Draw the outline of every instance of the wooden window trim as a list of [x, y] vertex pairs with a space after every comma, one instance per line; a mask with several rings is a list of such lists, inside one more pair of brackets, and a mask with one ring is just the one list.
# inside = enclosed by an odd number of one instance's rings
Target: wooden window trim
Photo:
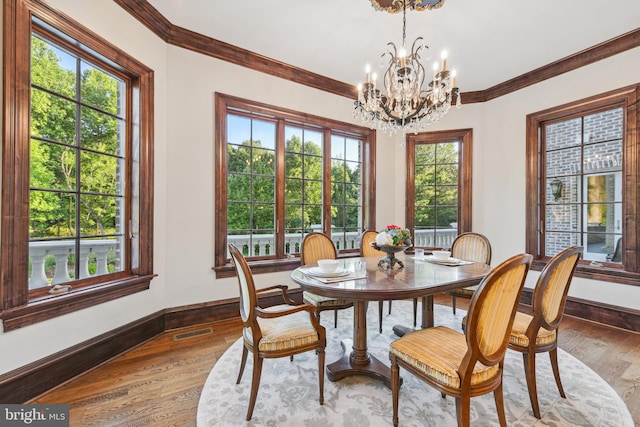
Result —
[[[363, 227], [369, 229], [375, 226], [375, 157], [376, 133], [371, 129], [313, 115], [220, 93], [215, 93], [215, 100], [215, 204], [215, 249], [213, 270], [218, 278], [235, 276], [235, 268], [227, 256], [227, 186], [221, 184], [227, 182], [227, 155], [226, 118], [228, 107], [279, 118], [279, 126], [284, 127], [284, 121], [298, 122], [303, 128], [308, 124], [327, 129], [335, 129], [337, 134], [357, 134], [363, 136], [364, 144], [364, 157], [362, 165]], [[254, 274], [292, 270], [300, 265], [300, 258], [287, 258], [282, 256], [278, 247], [275, 255], [281, 258], [258, 259], [248, 260]], [[282, 157], [276, 160], [276, 178], [283, 176], [284, 160], [284, 153], [281, 149], [276, 155]], [[331, 221], [329, 206], [325, 204], [322, 209], [326, 219], [323, 225], [325, 234], [331, 230]], [[323, 181], [330, 181], [330, 169], [325, 162]], [[284, 206], [283, 194], [280, 190], [276, 203], [276, 210], [280, 206]], [[279, 229], [284, 229], [284, 215], [280, 213], [277, 217]], [[330, 200], [330, 188], [325, 188], [324, 198]], [[345, 250], [339, 257], [350, 256]], [[285, 186], [283, 182], [275, 185]], [[325, 151], [324, 156], [329, 155]]]
[[[0, 282], [1, 317], [7, 331], [85, 308], [148, 288], [153, 275], [153, 71], [83, 26], [43, 3], [29, 0], [5, 0], [4, 5], [4, 79], [3, 120], [4, 126], [2, 159], [3, 163], [2, 222], [1, 264], [3, 273]], [[139, 148], [139, 205], [137, 209], [139, 228], [132, 238], [136, 241], [139, 255], [138, 265], [134, 268], [126, 266], [127, 275], [107, 275], [101, 283], [93, 280], [87, 285], [69, 293], [45, 297], [29, 293], [27, 282], [29, 221], [29, 190], [30, 42], [34, 19], [51, 29], [62, 38], [73, 41], [79, 51], [95, 52], [113, 68], [127, 76], [131, 80], [130, 95], [134, 105], [128, 105], [133, 122], [128, 124], [127, 132]]]
[[596, 280], [640, 286], [640, 263], [638, 249], [640, 234], [640, 222], [635, 218], [640, 209], [640, 189], [637, 184], [640, 180], [640, 114], [638, 114], [638, 102], [640, 102], [640, 83], [527, 115], [526, 205], [526, 251], [534, 255], [534, 260], [532, 266], [533, 270], [541, 270], [550, 258], [542, 254], [542, 243], [543, 235], [540, 229], [544, 216], [544, 190], [541, 186], [544, 179], [544, 168], [541, 162], [540, 151], [539, 130], [544, 122], [570, 119], [598, 110], [620, 107], [624, 108], [625, 127], [623, 135], [623, 189], [624, 217], [623, 237], [624, 245], [623, 266], [604, 262], [604, 267], [592, 266], [588, 261], [581, 261], [576, 269], [575, 276]]
[[415, 145], [422, 143], [430, 144], [456, 141], [460, 142], [459, 161], [458, 208], [458, 221], [460, 233], [472, 231], [472, 149], [473, 131], [470, 129], [446, 130], [407, 135], [406, 142], [406, 153], [407, 171], [405, 187], [407, 204], [405, 225], [409, 230], [414, 230], [415, 204]]

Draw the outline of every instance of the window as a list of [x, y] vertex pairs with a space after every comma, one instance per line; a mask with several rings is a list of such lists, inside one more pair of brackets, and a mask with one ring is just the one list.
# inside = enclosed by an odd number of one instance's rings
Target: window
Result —
[[637, 244], [637, 189], [634, 184], [638, 177], [638, 116], [634, 106], [638, 98], [638, 87], [630, 87], [534, 114], [528, 116], [528, 169], [527, 201], [528, 207], [527, 234], [527, 251], [536, 255], [540, 265], [567, 247], [580, 244], [584, 250], [578, 274], [603, 280], [626, 282], [639, 268], [635, 248]]
[[472, 129], [421, 133], [407, 136], [407, 228], [413, 230], [414, 245], [427, 248], [448, 248], [459, 233], [471, 230], [471, 153]]
[[[4, 108], [15, 116], [5, 124], [5, 145], [3, 151], [2, 248], [3, 270], [2, 283], [2, 317], [6, 331], [148, 288], [152, 275], [152, 176], [151, 115], [152, 71], [98, 38], [85, 28], [42, 5], [9, 0], [5, 5], [5, 15], [14, 17], [15, 32], [5, 39], [6, 63], [5, 86], [11, 95], [5, 97]], [[14, 6], [19, 13], [9, 15]]]
[[373, 224], [373, 170], [374, 149], [373, 132], [368, 129], [248, 101], [216, 93], [217, 134], [216, 139], [216, 273], [221, 277], [234, 273], [229, 261], [227, 244], [232, 243], [239, 247], [250, 261], [254, 272], [273, 271], [295, 267], [303, 237], [310, 232], [317, 231], [329, 234], [340, 253], [357, 252], [361, 233]]

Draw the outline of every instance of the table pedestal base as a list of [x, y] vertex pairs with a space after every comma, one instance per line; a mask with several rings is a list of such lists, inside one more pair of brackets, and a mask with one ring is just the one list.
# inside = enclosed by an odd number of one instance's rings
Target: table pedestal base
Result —
[[[344, 354], [339, 360], [327, 365], [326, 369], [327, 375], [330, 380], [335, 382], [352, 375], [361, 375], [370, 377], [382, 381], [387, 387], [391, 388], [391, 368], [379, 360], [374, 356], [368, 353], [362, 358], [358, 359], [353, 353], [348, 350], [352, 348], [353, 341], [349, 339], [344, 339], [341, 343]], [[402, 384], [402, 378], [400, 378], [400, 384]]]
[[[422, 316], [421, 327], [422, 329], [434, 327], [434, 306], [433, 295], [428, 296], [422, 297]], [[410, 332], [414, 331], [415, 329], [401, 325], [394, 325], [392, 329], [395, 335], [401, 337]]]

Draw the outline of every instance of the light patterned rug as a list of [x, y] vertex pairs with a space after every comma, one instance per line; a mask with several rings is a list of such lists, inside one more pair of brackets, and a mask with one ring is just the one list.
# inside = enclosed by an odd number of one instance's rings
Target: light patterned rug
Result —
[[[215, 365], [204, 385], [197, 412], [197, 427], [236, 426], [376, 427], [392, 425], [392, 404], [391, 391], [380, 381], [360, 376], [347, 378], [334, 383], [325, 377], [324, 406], [318, 404], [317, 358], [313, 352], [297, 355], [292, 362], [287, 358], [265, 360], [255, 410], [251, 421], [245, 421], [251, 382], [252, 362], [249, 356], [242, 383], [235, 385], [243, 345], [241, 339], [230, 347]], [[536, 426], [564, 426], [633, 427], [632, 418], [623, 401], [607, 383], [588, 367], [566, 352], [559, 350], [559, 366], [567, 400], [559, 397], [547, 354], [539, 355], [537, 359], [537, 386], [542, 419], [538, 420], [533, 416], [527, 391], [521, 354], [509, 350], [505, 359], [504, 380], [505, 411], [508, 425], [513, 427]], [[399, 417], [401, 426], [456, 426], [455, 401], [450, 397], [443, 399], [439, 392], [401, 369], [401, 375], [404, 380], [400, 390]], [[383, 362], [388, 363], [389, 343], [396, 338], [391, 329], [396, 324], [410, 325], [412, 321], [412, 303], [408, 301], [394, 301], [391, 315], [384, 315], [383, 334], [378, 333], [377, 303], [370, 304], [367, 317], [369, 351]], [[342, 355], [340, 340], [352, 337], [353, 310], [340, 310], [337, 330], [333, 328], [333, 313], [325, 313], [321, 320], [327, 331], [326, 363], [331, 363]], [[493, 393], [471, 399], [471, 426], [499, 426]], [[460, 309], [454, 317], [450, 307], [435, 305], [435, 322], [459, 330], [462, 318], [466, 313]]]

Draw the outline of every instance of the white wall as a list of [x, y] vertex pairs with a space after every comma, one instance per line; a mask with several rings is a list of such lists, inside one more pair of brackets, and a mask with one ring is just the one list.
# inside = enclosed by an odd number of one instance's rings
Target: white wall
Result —
[[[49, 0], [49, 4], [61, 10], [155, 70], [155, 185], [154, 270], [159, 276], [153, 280], [150, 290], [0, 335], [0, 348], [12, 350], [0, 352], [0, 373], [9, 371], [164, 308], [235, 297], [238, 293], [235, 278], [216, 280], [212, 270], [214, 255], [213, 251], [214, 191], [214, 92], [219, 92], [352, 123], [352, 100], [330, 94], [171, 46], [167, 46], [110, 0]], [[461, 110], [453, 110], [432, 130], [473, 128], [473, 229], [490, 237], [494, 250], [494, 264], [524, 250], [525, 232], [525, 116], [529, 113], [637, 82], [633, 72], [640, 60], [640, 48], [487, 103], [464, 106]], [[391, 222], [404, 222], [405, 153], [398, 136], [392, 138], [379, 134], [377, 150], [377, 229]], [[570, 294], [579, 297], [640, 310], [640, 288], [576, 279]], [[273, 273], [256, 276], [258, 287], [277, 282], [291, 284], [288, 273]]]

